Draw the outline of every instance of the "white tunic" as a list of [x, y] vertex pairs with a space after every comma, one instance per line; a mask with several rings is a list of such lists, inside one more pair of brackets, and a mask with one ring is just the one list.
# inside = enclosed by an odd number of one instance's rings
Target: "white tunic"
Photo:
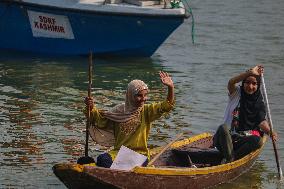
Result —
[[228, 96], [229, 97], [227, 106], [225, 111], [223, 120], [224, 124], [225, 124], [230, 127], [232, 122], [233, 117], [232, 113], [239, 103], [241, 95], [241, 91], [240, 86], [237, 86], [236, 89], [236, 91]]

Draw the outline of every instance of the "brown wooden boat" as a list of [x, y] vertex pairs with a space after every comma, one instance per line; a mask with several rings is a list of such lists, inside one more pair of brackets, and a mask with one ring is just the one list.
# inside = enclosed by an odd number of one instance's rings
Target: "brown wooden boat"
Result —
[[[212, 135], [208, 133], [204, 133], [199, 135], [173, 143], [170, 149], [164, 152], [152, 166], [148, 167], [136, 167], [130, 171], [117, 170], [98, 167], [93, 164], [82, 165], [69, 163], [64, 163], [56, 164], [53, 168], [55, 175], [69, 188], [79, 189], [84, 188], [108, 188], [153, 189], [182, 188], [191, 189], [208, 188], [234, 179], [249, 169], [253, 164], [262, 150], [263, 146], [259, 149], [249, 154], [242, 158], [230, 163], [224, 164], [219, 164], [222, 158], [220, 154], [216, 149], [212, 148]], [[161, 148], [156, 148], [151, 151], [151, 155], [157, 154]], [[267, 141], [265, 136], [263, 144]]]

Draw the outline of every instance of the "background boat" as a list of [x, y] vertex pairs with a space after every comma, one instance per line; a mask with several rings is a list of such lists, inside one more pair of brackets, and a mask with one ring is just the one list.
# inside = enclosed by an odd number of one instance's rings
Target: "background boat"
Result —
[[128, 0], [123, 1], [119, 0], [112, 0], [112, 2], [107, 0], [50, 0], [46, 1], [40, 0], [2, 0], [0, 3], [0, 49], [23, 51], [41, 54], [70, 55], [83, 55], [88, 54], [91, 50], [95, 54], [109, 54], [123, 56], [136, 56], [147, 57], [152, 55], [157, 49], [169, 36], [178, 27], [182, 24], [187, 16], [184, 6], [180, 2], [180, 8], [173, 8], [169, 3], [161, 2], [157, 0], [150, 1]]

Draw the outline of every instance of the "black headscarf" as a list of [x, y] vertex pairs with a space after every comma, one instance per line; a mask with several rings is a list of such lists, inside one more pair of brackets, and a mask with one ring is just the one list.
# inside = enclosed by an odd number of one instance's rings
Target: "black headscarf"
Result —
[[252, 76], [256, 78], [257, 82], [257, 90], [252, 94], [247, 94], [244, 90], [244, 82], [245, 82], [247, 78], [242, 81], [241, 92], [240, 105], [239, 126], [237, 129], [239, 131], [251, 130], [255, 130], [255, 129], [259, 130], [259, 125], [265, 118], [266, 114], [265, 107], [262, 94], [260, 90], [261, 79], [260, 76]]

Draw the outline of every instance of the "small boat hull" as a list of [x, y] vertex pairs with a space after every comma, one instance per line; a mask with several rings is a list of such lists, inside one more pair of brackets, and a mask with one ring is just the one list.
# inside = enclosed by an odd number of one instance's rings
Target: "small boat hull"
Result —
[[[64, 164], [58, 164], [53, 167], [54, 172], [61, 181], [69, 188], [88, 188], [92, 187], [103, 188], [134, 188], [138, 189], [142, 188], [153, 189], [163, 188], [197, 189], [212, 187], [221, 183], [227, 182], [239, 176], [246, 171], [248, 171], [255, 161], [262, 149], [261, 148], [236, 161], [226, 164], [204, 167], [195, 168], [167, 166], [163, 166], [163, 163], [166, 156], [169, 156], [170, 151], [165, 152], [165, 153], [155, 165], [154, 167], [137, 167], [130, 171], [115, 170], [97, 167], [93, 165], [82, 165], [66, 163]], [[172, 148], [179, 148], [183, 146], [198, 147], [204, 148], [212, 138], [208, 132], [188, 139], [174, 143]], [[155, 150], [153, 152], [155, 155]]]
[[151, 56], [176, 28], [182, 24], [184, 20], [184, 15], [166, 15], [142, 14], [111, 12], [96, 11], [72, 9], [66, 9], [59, 7], [55, 7], [17, 1], [4, 1], [0, 1], [0, 49], [21, 51], [39, 54], [64, 55], [87, 55], [91, 50], [94, 54], [101, 55], [108, 54], [117, 56], [136, 56], [147, 57]]

